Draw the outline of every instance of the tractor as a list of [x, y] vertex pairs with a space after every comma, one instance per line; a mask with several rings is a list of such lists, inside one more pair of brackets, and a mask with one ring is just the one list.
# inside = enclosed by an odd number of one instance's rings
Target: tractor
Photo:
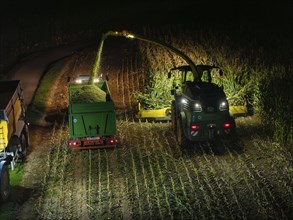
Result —
[[235, 137], [236, 131], [235, 121], [229, 111], [229, 105], [225, 94], [222, 87], [221, 87], [212, 82], [211, 69], [220, 69], [216, 66], [202, 65], [195, 65], [196, 70], [200, 77], [196, 78], [190, 66], [183, 66], [172, 68], [168, 74], [169, 79], [173, 73], [176, 72], [181, 76], [181, 82], [171, 91], [174, 96], [174, 100], [172, 101], [171, 110], [172, 126], [177, 138], [178, 144], [183, 147], [189, 146], [191, 143], [203, 141], [210, 141], [220, 139], [230, 139]]

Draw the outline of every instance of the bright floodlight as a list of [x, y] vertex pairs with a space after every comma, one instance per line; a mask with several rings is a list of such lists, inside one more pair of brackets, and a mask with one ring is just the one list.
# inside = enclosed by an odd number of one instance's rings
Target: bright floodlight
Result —
[[131, 34], [127, 34], [126, 37], [129, 38], [135, 38], [135, 36]]

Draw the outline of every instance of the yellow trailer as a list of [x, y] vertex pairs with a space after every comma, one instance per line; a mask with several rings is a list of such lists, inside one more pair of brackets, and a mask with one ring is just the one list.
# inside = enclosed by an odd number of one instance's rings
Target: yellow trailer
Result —
[[23, 92], [19, 80], [13, 80], [9, 81], [0, 81], [0, 201], [3, 201], [7, 199], [9, 195], [9, 178], [8, 167], [10, 164], [13, 170], [15, 164], [17, 160], [25, 158], [28, 144], [29, 142], [28, 126], [24, 119], [25, 115], [25, 109], [24, 105]]

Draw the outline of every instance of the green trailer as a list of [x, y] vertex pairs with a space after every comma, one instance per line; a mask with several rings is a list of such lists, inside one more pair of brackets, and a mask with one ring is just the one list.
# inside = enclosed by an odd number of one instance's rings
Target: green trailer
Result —
[[[107, 82], [108, 81], [100, 81], [91, 85], [89, 85], [86, 83], [77, 84], [79, 83], [69, 83], [69, 104], [68, 108], [69, 112], [69, 121], [70, 137], [68, 143], [69, 147], [73, 150], [91, 149], [100, 148], [111, 148], [116, 147], [117, 143], [116, 134], [116, 117], [114, 103], [111, 96]], [[79, 99], [74, 98], [76, 93], [83, 93], [83, 89], [87, 86], [94, 86], [105, 94], [104, 100], [93, 100], [90, 98], [91, 94], [86, 95], [86, 97], [82, 97], [78, 100]]]

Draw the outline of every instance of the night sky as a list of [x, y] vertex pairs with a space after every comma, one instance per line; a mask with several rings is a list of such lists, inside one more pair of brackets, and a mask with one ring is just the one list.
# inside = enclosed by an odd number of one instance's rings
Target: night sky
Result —
[[46, 34], [46, 28], [56, 27], [61, 31], [66, 31], [61, 29], [65, 26], [70, 25], [69, 31], [77, 33], [91, 29], [95, 31], [107, 31], [111, 29], [119, 30], [123, 29], [132, 30], [130, 26], [135, 26], [142, 27], [146, 26], [175, 25], [177, 24], [203, 28], [213, 28], [218, 31], [229, 32], [250, 33], [256, 34], [260, 35], [260, 39], [272, 34], [290, 39], [293, 37], [293, 1], [286, 0], [284, 1], [227, 1], [187, 0], [174, 1], [166, 0], [149, 0], [145, 1], [133, 0], [123, 0], [89, 1], [85, 0], [81, 1], [64, 0], [38, 1], [34, 0], [22, 1], [10, 1], [0, 2], [0, 31], [9, 35], [21, 34], [24, 30], [31, 29], [33, 33], [39, 28], [43, 29]]
[[104, 17], [105, 21], [112, 20], [117, 21], [122, 20], [129, 23], [152, 22], [172, 23], [177, 22], [207, 23], [230, 22], [238, 23], [245, 22], [260, 23], [266, 25], [287, 27], [292, 29], [293, 12], [293, 2], [288, 0], [286, 1], [217, 1], [192, 0], [171, 1], [165, 0], [150, 0], [144, 1], [126, 0], [88, 1], [78, 1], [67, 0], [59, 1], [55, 0], [47, 1], [30, 1], [1, 1], [1, 16], [4, 20], [13, 15], [29, 16], [34, 15], [43, 16], [47, 16], [58, 13], [61, 14], [87, 16], [92, 13], [99, 14]]

